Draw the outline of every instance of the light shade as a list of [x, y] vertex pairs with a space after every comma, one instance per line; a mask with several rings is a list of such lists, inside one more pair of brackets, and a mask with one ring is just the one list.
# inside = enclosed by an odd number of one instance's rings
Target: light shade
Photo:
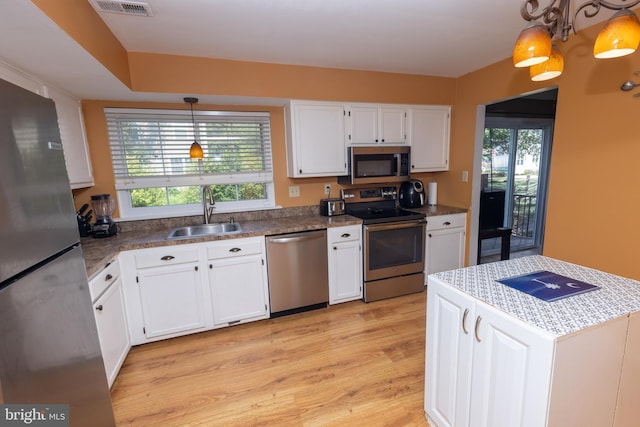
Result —
[[548, 60], [539, 64], [534, 65], [529, 68], [531, 81], [545, 81], [559, 76], [562, 74], [564, 66], [564, 60], [558, 48], [554, 43], [552, 46], [552, 50]]
[[190, 159], [191, 158], [195, 158], [200, 159], [204, 157], [202, 148], [198, 142], [194, 141], [191, 146], [189, 152]]
[[593, 53], [596, 58], [613, 58], [628, 55], [632, 53], [637, 49], [640, 42], [640, 22], [635, 14], [627, 9], [621, 9], [613, 15], [599, 33], [595, 43]]
[[548, 60], [551, 53], [552, 45], [550, 34], [546, 27], [535, 21], [531, 21], [527, 27], [521, 32], [519, 37], [516, 42], [513, 52], [513, 62], [516, 67], [525, 67], [534, 65]]

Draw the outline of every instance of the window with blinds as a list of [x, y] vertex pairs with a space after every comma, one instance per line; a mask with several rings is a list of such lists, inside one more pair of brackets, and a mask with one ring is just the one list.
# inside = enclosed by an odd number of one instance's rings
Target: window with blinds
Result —
[[[201, 207], [201, 185], [213, 185], [216, 204], [222, 210], [261, 208], [274, 206], [271, 151], [270, 116], [267, 112], [194, 111], [195, 127], [192, 121], [190, 110], [154, 110], [105, 108], [114, 175], [122, 217], [159, 217], [167, 215], [192, 214]], [[189, 159], [189, 149], [194, 139], [203, 147], [204, 159]]]

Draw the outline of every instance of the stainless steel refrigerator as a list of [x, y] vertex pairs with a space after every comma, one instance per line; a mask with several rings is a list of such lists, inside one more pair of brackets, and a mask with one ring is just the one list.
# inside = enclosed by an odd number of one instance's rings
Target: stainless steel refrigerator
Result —
[[115, 426], [109, 390], [99, 344], [70, 187], [64, 160], [55, 106], [52, 100], [44, 98], [0, 79], [0, 404], [69, 404], [71, 426]]

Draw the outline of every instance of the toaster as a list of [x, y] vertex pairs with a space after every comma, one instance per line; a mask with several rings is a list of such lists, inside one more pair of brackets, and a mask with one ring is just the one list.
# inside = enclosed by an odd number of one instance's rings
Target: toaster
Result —
[[329, 198], [325, 199], [320, 199], [320, 214], [324, 216], [332, 216], [341, 215], [345, 214], [345, 203], [343, 199], [339, 198]]

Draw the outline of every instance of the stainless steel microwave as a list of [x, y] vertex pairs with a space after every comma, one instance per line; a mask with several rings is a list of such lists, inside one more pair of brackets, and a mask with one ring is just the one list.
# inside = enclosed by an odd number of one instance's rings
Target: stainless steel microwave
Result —
[[348, 166], [349, 174], [345, 176], [338, 176], [338, 182], [342, 184], [364, 184], [398, 182], [407, 181], [409, 178], [410, 164], [410, 147], [406, 146], [352, 146], [348, 148]]

